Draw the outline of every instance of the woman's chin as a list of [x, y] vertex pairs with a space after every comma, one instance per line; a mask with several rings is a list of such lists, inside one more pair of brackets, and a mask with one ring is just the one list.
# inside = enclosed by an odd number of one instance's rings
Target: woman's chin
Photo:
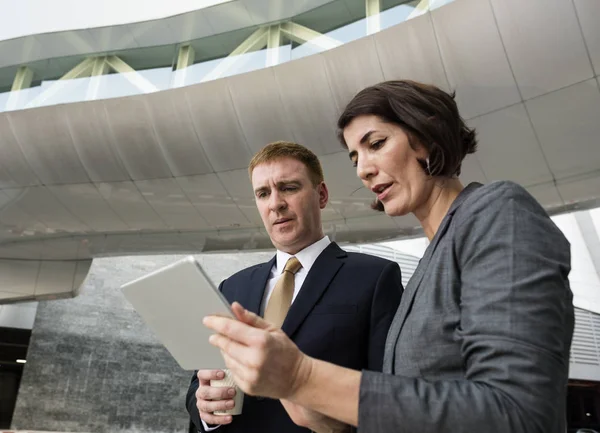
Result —
[[388, 216], [393, 217], [408, 215], [411, 212], [403, 206], [394, 205], [393, 202], [391, 202], [387, 204], [384, 204], [384, 211]]
[[384, 206], [383, 208], [386, 215], [389, 216], [403, 216], [409, 213], [410, 212], [407, 212], [403, 209], [390, 206]]

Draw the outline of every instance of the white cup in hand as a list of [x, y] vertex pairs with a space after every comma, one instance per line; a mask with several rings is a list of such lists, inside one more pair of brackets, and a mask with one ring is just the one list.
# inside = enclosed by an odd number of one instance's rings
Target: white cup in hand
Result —
[[231, 387], [235, 388], [236, 393], [233, 398], [234, 402], [234, 408], [222, 411], [215, 411], [214, 414], [217, 415], [238, 415], [242, 413], [243, 404], [244, 398], [244, 394], [242, 390], [236, 385], [228, 369], [223, 369], [225, 375], [223, 379], [217, 380], [211, 380], [210, 385], [214, 387]]

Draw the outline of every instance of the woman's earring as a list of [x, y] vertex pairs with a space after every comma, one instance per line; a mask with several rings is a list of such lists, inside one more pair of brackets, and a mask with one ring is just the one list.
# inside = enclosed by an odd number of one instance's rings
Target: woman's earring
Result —
[[417, 162], [419, 163], [422, 168], [422, 169], [426, 175], [431, 176], [431, 171], [429, 157], [428, 157], [425, 159], [417, 158]]

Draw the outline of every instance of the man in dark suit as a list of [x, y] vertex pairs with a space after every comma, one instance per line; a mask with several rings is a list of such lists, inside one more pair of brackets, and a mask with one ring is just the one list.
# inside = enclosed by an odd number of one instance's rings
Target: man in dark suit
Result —
[[[313, 357], [358, 370], [381, 371], [386, 337], [402, 293], [400, 270], [396, 263], [369, 255], [346, 252], [324, 235], [321, 223], [321, 211], [328, 203], [328, 193], [320, 163], [311, 151], [295, 143], [277, 142], [266, 146], [254, 156], [249, 167], [257, 208], [277, 253], [270, 261], [243, 270], [222, 282], [219, 288], [230, 302], [237, 301], [249, 310], [264, 317], [281, 328], [303, 352]], [[217, 429], [222, 433], [253, 432], [292, 433], [309, 431], [293, 423], [279, 400], [245, 396], [241, 415], [217, 415], [212, 412], [232, 409], [234, 388], [210, 387], [210, 380], [223, 378], [223, 372], [218, 370], [200, 370], [193, 378], [187, 394], [186, 407], [196, 428], [203, 433]]]

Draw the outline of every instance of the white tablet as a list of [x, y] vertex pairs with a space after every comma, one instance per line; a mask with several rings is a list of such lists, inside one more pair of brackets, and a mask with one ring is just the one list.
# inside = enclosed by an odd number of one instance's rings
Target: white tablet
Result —
[[125, 297], [131, 304], [183, 369], [189, 370], [202, 369], [225, 368], [224, 361], [219, 350], [207, 341], [212, 332], [201, 323], [204, 316], [216, 314], [233, 317], [230, 305], [210, 280], [192, 255], [184, 259], [121, 286]]

